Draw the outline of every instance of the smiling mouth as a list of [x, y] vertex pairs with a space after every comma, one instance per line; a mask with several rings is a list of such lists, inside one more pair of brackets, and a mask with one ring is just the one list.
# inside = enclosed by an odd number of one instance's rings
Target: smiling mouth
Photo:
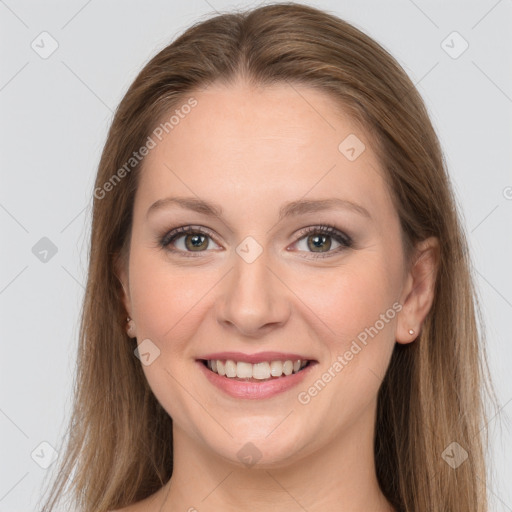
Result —
[[308, 360], [276, 360], [260, 362], [253, 364], [241, 361], [229, 360], [199, 360], [205, 367], [213, 373], [231, 380], [247, 382], [264, 382], [272, 380], [282, 379], [300, 372], [309, 366], [316, 364], [316, 361]]

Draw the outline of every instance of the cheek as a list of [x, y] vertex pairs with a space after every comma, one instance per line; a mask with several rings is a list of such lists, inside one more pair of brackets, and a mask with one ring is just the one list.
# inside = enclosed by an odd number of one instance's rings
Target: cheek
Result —
[[[377, 258], [360, 258], [359, 262], [355, 258], [344, 266], [334, 269], [324, 276], [302, 281], [302, 291], [300, 295], [308, 298], [304, 301], [318, 316], [329, 329], [333, 349], [341, 350], [361, 333], [377, 323], [379, 330], [389, 332], [394, 322], [394, 310], [386, 314], [396, 300], [398, 287], [395, 278], [396, 272], [380, 263]], [[380, 320], [382, 314], [386, 317], [383, 326]]]
[[[207, 297], [206, 293], [216, 280], [212, 274], [211, 282], [204, 272], [196, 280], [191, 269], [181, 270], [165, 260], [165, 256], [159, 252], [152, 254], [149, 250], [133, 250], [130, 259], [130, 284], [133, 311], [136, 318], [138, 344], [145, 339], [151, 340], [158, 348], [160, 352], [151, 364], [142, 366], [146, 378], [158, 401], [172, 418], [193, 427], [188, 421], [190, 417], [200, 417], [194, 401], [190, 399], [189, 393], [193, 396], [198, 396], [202, 390], [195, 387], [195, 382], [185, 380], [190, 370], [191, 360], [188, 353], [191, 336], [201, 324]], [[182, 392], [185, 381], [187, 392]]]
[[396, 268], [386, 265], [382, 255], [373, 254], [370, 258], [362, 258], [356, 265], [355, 260], [329, 274], [329, 278], [315, 279], [314, 287], [309, 280], [303, 281], [304, 296], [310, 298], [306, 304], [322, 319], [322, 334], [318, 338], [323, 340], [328, 353], [319, 375], [304, 385], [302, 390], [310, 395], [314, 407], [333, 415], [332, 428], [333, 436], [340, 423], [354, 418], [364, 410], [369, 402], [374, 400], [387, 368], [395, 342], [395, 322], [400, 306], [396, 300], [398, 287]]
[[135, 250], [131, 256], [130, 265], [130, 285], [134, 315], [137, 319], [137, 333], [146, 338], [155, 339], [162, 350], [175, 352], [181, 349], [183, 344], [193, 328], [197, 328], [201, 321], [200, 317], [204, 312], [204, 307], [208, 298], [208, 292], [218, 279], [218, 273], [213, 272], [209, 273], [203, 270], [195, 275], [192, 267], [181, 269], [165, 259], [165, 255], [160, 252], [152, 254], [148, 251]]

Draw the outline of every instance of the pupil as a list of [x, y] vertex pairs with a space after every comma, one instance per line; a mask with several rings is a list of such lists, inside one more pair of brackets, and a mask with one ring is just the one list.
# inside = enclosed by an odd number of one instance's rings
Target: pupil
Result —
[[196, 235], [188, 235], [191, 237], [187, 239], [190, 241], [191, 241], [192, 247], [193, 248], [202, 248], [200, 247], [204, 244], [204, 240], [202, 241], [201, 242], [201, 237], [205, 238], [204, 235], [198, 234], [194, 234]]
[[[321, 249], [322, 244], [325, 244], [327, 236], [325, 235], [316, 235], [311, 237], [313, 240], [313, 246], [309, 248], [312, 248], [314, 252], [318, 252], [320, 251], [315, 251], [315, 249]], [[326, 246], [326, 250], [327, 249], [331, 248], [329, 243], [327, 248]]]

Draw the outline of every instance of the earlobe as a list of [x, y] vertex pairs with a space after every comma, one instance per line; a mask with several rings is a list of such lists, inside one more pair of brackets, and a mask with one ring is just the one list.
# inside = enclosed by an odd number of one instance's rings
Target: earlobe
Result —
[[135, 323], [129, 316], [127, 319], [127, 328], [126, 326], [127, 333], [130, 338], [135, 338], [136, 336], [136, 332]]
[[395, 338], [398, 343], [405, 344], [414, 341], [418, 336], [421, 330], [421, 326], [425, 319], [434, 301], [435, 285], [439, 263], [439, 240], [435, 237], [431, 237], [417, 244], [413, 262], [410, 269], [403, 292], [402, 310], [398, 316]]

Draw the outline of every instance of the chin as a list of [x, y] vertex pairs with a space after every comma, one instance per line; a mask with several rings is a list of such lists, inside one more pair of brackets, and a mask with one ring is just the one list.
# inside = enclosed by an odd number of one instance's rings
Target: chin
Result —
[[[295, 423], [287, 428], [283, 425], [276, 427], [283, 418], [282, 417], [264, 421], [264, 428], [257, 429], [254, 424], [249, 428], [245, 429], [239, 426], [232, 431], [237, 433], [233, 438], [224, 435], [222, 439], [208, 439], [204, 440], [211, 450], [230, 463], [243, 468], [266, 469], [284, 467], [297, 461], [306, 455], [306, 450], [311, 451], [314, 437], [308, 440], [304, 435], [304, 426]], [[261, 423], [256, 420], [248, 419], [249, 422]], [[272, 428], [267, 427], [271, 422]]]

